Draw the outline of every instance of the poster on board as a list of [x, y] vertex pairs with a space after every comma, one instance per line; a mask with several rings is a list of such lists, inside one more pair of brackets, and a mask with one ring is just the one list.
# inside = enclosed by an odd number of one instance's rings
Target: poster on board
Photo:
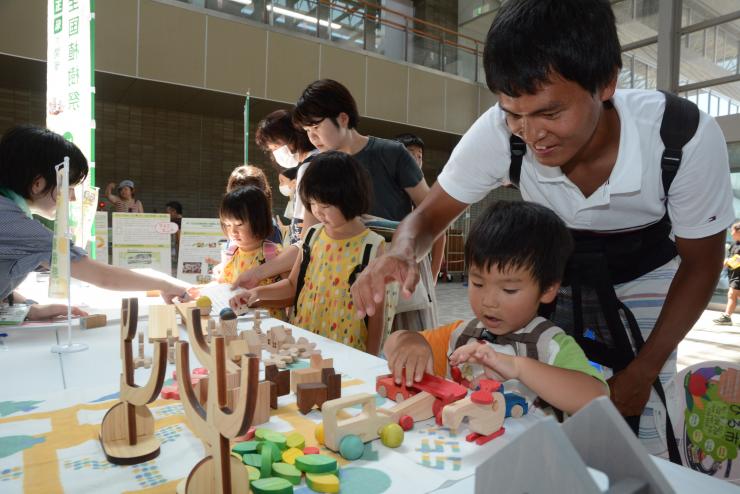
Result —
[[183, 218], [181, 226], [178, 260], [177, 278], [194, 284], [204, 284], [213, 281], [214, 275], [214, 267], [220, 262], [221, 250], [226, 243], [226, 238], [221, 228], [220, 221], [215, 218]]
[[113, 213], [112, 226], [112, 265], [128, 268], [151, 268], [171, 276], [171, 235], [177, 231], [177, 225], [170, 222], [169, 214], [131, 213]]
[[109, 262], [109, 251], [108, 247], [109, 243], [108, 214], [106, 211], [98, 211], [95, 215], [95, 246], [96, 260], [103, 263], [108, 264]]

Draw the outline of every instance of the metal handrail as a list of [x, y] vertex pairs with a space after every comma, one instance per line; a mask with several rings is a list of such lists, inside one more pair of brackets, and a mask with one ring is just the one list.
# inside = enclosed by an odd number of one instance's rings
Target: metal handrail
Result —
[[[433, 23], [407, 15], [392, 9], [363, 0], [349, 0], [347, 1], [363, 7], [366, 9], [354, 8], [355, 9], [337, 3], [336, 0], [318, 0], [317, 3], [325, 5], [332, 9], [340, 10], [348, 14], [361, 16], [364, 20], [370, 20], [378, 24], [385, 25], [452, 47], [465, 51], [476, 56], [482, 51], [478, 47], [484, 43], [474, 38]], [[403, 24], [392, 20], [386, 19], [377, 14], [372, 14], [367, 11], [367, 8], [371, 8], [380, 12], [384, 11], [403, 18], [406, 22]], [[415, 28], [409, 27], [409, 22], [421, 24], [431, 27], [442, 32], [441, 37]], [[459, 38], [468, 40], [474, 43], [474, 47], [466, 46], [446, 38], [446, 34]]]

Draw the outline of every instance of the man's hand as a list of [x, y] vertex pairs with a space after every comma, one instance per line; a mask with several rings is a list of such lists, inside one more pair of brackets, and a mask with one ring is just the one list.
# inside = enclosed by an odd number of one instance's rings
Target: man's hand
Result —
[[385, 285], [393, 281], [401, 282], [401, 293], [406, 299], [412, 295], [420, 279], [417, 265], [412, 251], [408, 248], [405, 252], [399, 253], [392, 250], [370, 262], [351, 287], [351, 292], [358, 319], [375, 315], [377, 306], [382, 304], [385, 294]]
[[190, 291], [194, 289], [191, 285], [184, 283], [175, 283], [167, 282], [166, 288], [160, 290], [160, 294], [162, 298], [167, 304], [171, 304], [176, 301], [181, 302], [186, 302], [191, 299]]
[[237, 279], [233, 282], [232, 286], [232, 290], [239, 288], [243, 288], [249, 290], [257, 287], [264, 278], [260, 275], [258, 266], [244, 272], [239, 275]]
[[[35, 304], [30, 306], [27, 318], [30, 321], [39, 321], [53, 319], [61, 316], [66, 317], [67, 315], [67, 305], [61, 304], [47, 304], [43, 305], [39, 304]], [[74, 305], [71, 309], [72, 316], [86, 316], [89, 314]]]
[[607, 381], [609, 386], [611, 400], [622, 415], [626, 417], [631, 416], [637, 416], [641, 415], [650, 396], [652, 385], [657, 376], [652, 376], [638, 368], [634, 361], [623, 370], [615, 374]]

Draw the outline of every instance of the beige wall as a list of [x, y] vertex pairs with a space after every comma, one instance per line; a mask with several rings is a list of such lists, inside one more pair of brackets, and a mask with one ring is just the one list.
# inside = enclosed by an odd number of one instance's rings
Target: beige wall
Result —
[[[96, 68], [105, 72], [235, 94], [245, 94], [248, 90], [253, 96], [293, 104], [307, 84], [318, 78], [334, 78], [348, 86], [357, 100], [361, 114], [375, 118], [458, 134], [463, 133], [490, 102], [490, 95], [485, 86], [435, 71], [390, 60], [365, 52], [340, 48], [331, 43], [304, 36], [279, 32], [266, 26], [187, 6], [153, 0], [96, 0]], [[1, 0], [0, 5], [0, 53], [45, 60], [45, 0]]]

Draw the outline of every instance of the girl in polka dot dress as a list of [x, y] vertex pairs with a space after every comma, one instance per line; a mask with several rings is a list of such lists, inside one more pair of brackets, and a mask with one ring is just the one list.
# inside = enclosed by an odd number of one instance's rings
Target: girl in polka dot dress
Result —
[[[220, 273], [218, 283], [233, 283], [241, 273], [262, 264], [276, 256], [283, 247], [267, 240], [272, 232], [273, 226], [268, 198], [262, 190], [255, 186], [245, 186], [234, 190], [226, 194], [222, 200], [219, 213], [222, 228], [225, 234], [236, 247], [232, 256], [216, 269]], [[284, 309], [270, 309], [270, 316], [285, 320], [285, 314]], [[269, 284], [278, 281], [281, 277], [263, 280], [262, 284]]]
[[245, 303], [259, 306], [280, 299], [295, 299], [290, 323], [326, 337], [372, 354], [378, 354], [383, 334], [383, 314], [364, 319], [356, 319], [349, 286], [364, 265], [382, 252], [384, 244], [382, 237], [366, 228], [359, 217], [369, 210], [371, 195], [371, 182], [366, 170], [350, 156], [340, 152], [328, 152], [317, 155], [303, 177], [298, 191], [302, 200], [320, 222], [308, 231], [303, 241], [304, 245], [287, 279], [268, 286], [261, 286], [241, 293], [233, 298], [231, 302], [233, 307]]

